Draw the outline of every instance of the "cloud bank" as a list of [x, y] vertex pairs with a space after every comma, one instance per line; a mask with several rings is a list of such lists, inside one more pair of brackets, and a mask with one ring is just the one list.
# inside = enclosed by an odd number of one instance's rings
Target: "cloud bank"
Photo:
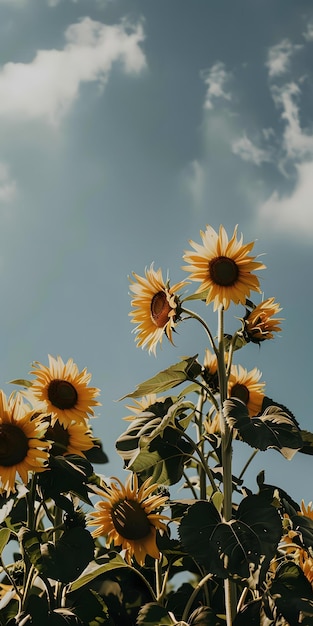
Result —
[[70, 25], [65, 32], [65, 45], [63, 49], [39, 50], [31, 63], [18, 63], [8, 62], [0, 68], [0, 117], [24, 120], [40, 119], [55, 125], [69, 110], [78, 96], [81, 83], [97, 82], [103, 87], [107, 81], [114, 63], [120, 63], [126, 74], [138, 74], [146, 67], [146, 59], [141, 47], [144, 37], [142, 25], [131, 26], [123, 21], [117, 25], [107, 25], [85, 16], [80, 22]]

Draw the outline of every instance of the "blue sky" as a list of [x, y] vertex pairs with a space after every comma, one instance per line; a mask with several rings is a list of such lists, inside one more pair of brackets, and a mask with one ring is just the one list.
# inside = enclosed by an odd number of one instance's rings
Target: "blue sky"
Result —
[[[309, 380], [312, 348], [313, 132], [312, 96], [313, 8], [310, 0], [218, 0], [40, 0], [0, 0], [0, 281], [2, 294], [0, 313], [2, 332], [0, 358], [2, 386], [9, 393], [8, 380], [28, 376], [32, 360], [47, 364], [47, 353], [73, 359], [80, 368], [87, 367], [93, 376], [92, 384], [101, 388], [101, 407], [93, 423], [95, 434], [101, 437], [111, 462], [102, 468], [105, 474], [123, 476], [122, 463], [114, 449], [115, 438], [125, 429], [125, 405], [115, 401], [142, 381], [185, 355], [204, 354], [203, 334], [190, 322], [179, 326], [175, 348], [165, 342], [155, 357], [135, 347], [129, 313], [128, 277], [132, 271], [142, 275], [151, 262], [169, 272], [172, 284], [187, 277], [181, 268], [189, 239], [200, 241], [199, 231], [209, 224], [217, 229], [222, 222], [230, 235], [237, 222], [246, 242], [256, 240], [255, 250], [268, 266], [260, 279], [265, 298], [274, 296], [283, 308], [284, 323], [282, 335], [260, 348], [251, 344], [235, 358], [248, 369], [257, 366], [263, 373], [267, 395], [291, 408], [303, 428], [312, 430]], [[260, 453], [253, 464], [250, 485], [253, 490], [256, 470], [265, 468], [267, 481], [282, 486], [296, 498], [313, 499], [310, 477], [312, 459], [299, 454], [289, 463], [276, 452]], [[240, 468], [248, 452], [241, 447], [234, 464]], [[210, 310], [202, 311], [216, 332], [216, 318]], [[233, 331], [235, 319], [230, 311], [226, 322]]]

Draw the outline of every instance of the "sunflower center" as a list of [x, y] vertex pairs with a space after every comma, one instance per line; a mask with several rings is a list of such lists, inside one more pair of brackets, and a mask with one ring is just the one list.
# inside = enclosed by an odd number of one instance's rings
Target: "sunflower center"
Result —
[[232, 387], [231, 392], [231, 397], [235, 397], [237, 398], [246, 404], [248, 403], [249, 399], [249, 390], [245, 385], [238, 383], [237, 383]]
[[50, 382], [48, 389], [48, 398], [52, 405], [60, 409], [69, 409], [73, 408], [76, 404], [78, 399], [78, 395], [75, 387], [68, 381], [55, 379]]
[[67, 450], [70, 438], [68, 430], [63, 427], [59, 422], [55, 422], [54, 426], [49, 426], [47, 430], [45, 435], [45, 439], [53, 441], [53, 444], [50, 453], [55, 456], [59, 455], [63, 455]]
[[139, 502], [135, 500], [124, 500], [119, 502], [112, 511], [112, 521], [117, 532], [126, 539], [133, 540], [137, 540], [142, 539], [148, 536], [151, 528], [148, 517], [146, 513]]
[[23, 461], [27, 455], [28, 451], [28, 439], [22, 429], [14, 424], [4, 423], [0, 425], [0, 466], [9, 467], [13, 466]]
[[234, 260], [228, 257], [224, 256], [220, 256], [210, 260], [209, 265], [209, 270], [210, 276], [213, 282], [218, 285], [227, 287], [232, 286], [236, 283], [239, 274], [239, 270], [237, 265]]
[[166, 292], [160, 291], [153, 296], [150, 307], [151, 317], [154, 324], [159, 328], [161, 328], [165, 326], [168, 320], [169, 314], [171, 308], [167, 300]]

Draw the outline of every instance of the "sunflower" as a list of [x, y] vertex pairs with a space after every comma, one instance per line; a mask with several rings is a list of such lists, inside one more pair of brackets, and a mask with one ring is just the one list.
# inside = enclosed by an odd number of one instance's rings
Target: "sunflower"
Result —
[[155, 354], [158, 342], [162, 343], [164, 332], [171, 343], [173, 343], [172, 336], [180, 316], [180, 304], [179, 297], [175, 294], [186, 284], [185, 280], [170, 287], [169, 282], [164, 282], [161, 269], [155, 271], [152, 263], [150, 268], [145, 270], [145, 278], [133, 273], [135, 280], [131, 280], [130, 290], [134, 296], [130, 304], [135, 308], [130, 313], [133, 323], [137, 325], [135, 332], [137, 335], [136, 340], [138, 347], [146, 348]]
[[43, 417], [24, 403], [20, 394], [12, 395], [8, 399], [2, 390], [0, 390], [0, 492], [6, 492], [6, 496], [15, 491], [16, 474], [18, 474], [26, 486], [28, 482], [30, 472], [40, 472], [45, 470], [49, 457], [50, 444], [43, 440], [49, 422], [43, 422]]
[[245, 403], [248, 409], [250, 417], [258, 415], [261, 410], [264, 397], [264, 392], [265, 382], [259, 382], [262, 374], [256, 367], [249, 372], [240, 365], [238, 366], [232, 365], [228, 381], [228, 397], [236, 397]]
[[299, 512], [299, 515], [301, 515], [313, 520], [313, 514], [312, 501], [308, 503], [307, 507], [306, 508], [305, 504], [303, 499], [301, 502], [301, 512]]
[[67, 455], [72, 454], [84, 457], [83, 451], [90, 450], [94, 445], [91, 433], [88, 427], [84, 422], [79, 423], [71, 422], [65, 428], [59, 421], [55, 421], [53, 425], [49, 425], [44, 438], [52, 443], [50, 454], [54, 456], [61, 455]]
[[140, 400], [134, 400], [134, 405], [125, 405], [127, 409], [129, 409], [132, 413], [124, 417], [123, 419], [129, 421], [133, 420], [142, 415], [142, 413], [147, 412], [149, 408], [153, 406], [157, 403], [163, 403], [165, 399], [164, 397], [157, 398], [156, 394], [152, 393], [142, 397]]
[[158, 485], [151, 484], [151, 477], [146, 480], [138, 490], [138, 477], [134, 474], [129, 476], [124, 487], [118, 478], [113, 477], [111, 486], [106, 486], [102, 490], [95, 488], [95, 491], [104, 498], [96, 503], [94, 512], [89, 514], [87, 524], [93, 526], [99, 526], [92, 533], [92, 537], [106, 536], [108, 545], [112, 542], [116, 546], [121, 546], [126, 552], [126, 558], [129, 563], [133, 555], [140, 566], [144, 564], [146, 555], [159, 559], [160, 553], [156, 543], [156, 531], [167, 529], [162, 520], [169, 520], [166, 516], [160, 514], [156, 511], [165, 504], [168, 498], [161, 495], [151, 495]]
[[77, 365], [70, 358], [65, 364], [59, 355], [56, 359], [49, 355], [49, 366], [45, 366], [40, 363], [36, 362], [34, 369], [30, 372], [36, 377], [29, 389], [30, 394], [34, 396], [38, 400], [44, 403], [46, 412], [51, 414], [52, 426], [57, 419], [62, 426], [66, 427], [73, 421], [82, 423], [88, 418], [88, 414], [95, 416], [92, 407], [100, 405], [95, 399], [99, 393], [99, 389], [92, 387], [87, 387], [92, 375], [87, 372], [86, 367], [83, 371], [79, 372]]
[[251, 312], [248, 312], [243, 321], [244, 325], [244, 332], [246, 340], [255, 343], [259, 343], [265, 340], [273, 339], [274, 335], [274, 332], [282, 331], [279, 325], [283, 318], [274, 318], [274, 316], [282, 310], [279, 303], [275, 303], [275, 298], [268, 298], [255, 307]]
[[231, 302], [244, 304], [251, 291], [260, 292], [259, 279], [252, 273], [256, 270], [265, 269], [264, 265], [254, 260], [255, 256], [248, 256], [254, 245], [254, 241], [243, 246], [243, 237], [237, 238], [237, 225], [230, 241], [224, 228], [221, 225], [218, 234], [211, 226], [207, 225], [205, 232], [200, 230], [203, 246], [192, 241], [189, 242], [195, 251], [186, 252], [183, 258], [189, 265], [182, 267], [186, 271], [191, 272], [190, 279], [201, 283], [196, 293], [206, 292], [206, 303], [214, 302], [214, 311], [221, 305], [227, 310]]

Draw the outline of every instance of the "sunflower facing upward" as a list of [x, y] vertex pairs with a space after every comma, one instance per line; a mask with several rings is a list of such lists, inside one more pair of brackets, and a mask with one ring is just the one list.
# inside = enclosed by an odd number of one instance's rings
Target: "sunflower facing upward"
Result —
[[21, 394], [11, 395], [8, 400], [4, 392], [0, 389], [0, 492], [6, 492], [7, 497], [11, 492], [15, 492], [16, 475], [19, 474], [24, 484], [27, 485], [30, 472], [40, 472], [45, 470], [48, 462], [50, 444], [43, 440], [49, 422], [44, 422], [42, 415], [38, 416], [38, 412], [33, 410], [23, 402]]
[[65, 364], [59, 355], [56, 359], [49, 355], [49, 367], [45, 366], [40, 363], [36, 362], [34, 369], [30, 372], [36, 377], [29, 389], [30, 394], [34, 396], [37, 400], [44, 403], [45, 408], [45, 412], [51, 414], [51, 422], [52, 426], [56, 420], [66, 428], [72, 421], [79, 422], [83, 422], [88, 419], [89, 415], [94, 416], [93, 406], [101, 404], [95, 400], [99, 393], [99, 389], [87, 386], [91, 378], [91, 374], [87, 373], [86, 367], [83, 371], [79, 372], [77, 365], [70, 358]]
[[254, 260], [255, 256], [248, 256], [254, 245], [254, 241], [243, 246], [243, 237], [237, 238], [237, 225], [230, 241], [224, 228], [221, 225], [218, 234], [211, 226], [207, 225], [205, 232], [200, 231], [203, 245], [190, 241], [190, 245], [194, 248], [195, 252], [191, 251], [185, 253], [183, 259], [190, 264], [182, 268], [190, 273], [190, 279], [202, 283], [195, 293], [206, 293], [206, 303], [214, 302], [214, 311], [221, 305], [227, 310], [231, 302], [244, 304], [251, 291], [260, 292], [259, 279], [252, 273], [256, 270], [265, 269], [264, 265]]
[[125, 486], [121, 483], [119, 479], [114, 477], [111, 485], [102, 489], [94, 488], [95, 492], [104, 498], [95, 504], [96, 510], [89, 514], [87, 524], [99, 527], [91, 533], [93, 537], [106, 536], [108, 546], [112, 541], [115, 546], [121, 546], [126, 552], [126, 558], [129, 563], [133, 555], [140, 566], [144, 565], [146, 554], [156, 559], [160, 559], [160, 553], [156, 543], [156, 531], [167, 529], [163, 521], [169, 518], [156, 511], [167, 502], [168, 496], [152, 495], [158, 485], [151, 484], [151, 477], [146, 480], [138, 490], [138, 477], [134, 474], [129, 476]]
[[185, 280], [170, 287], [168, 282], [164, 282], [161, 269], [155, 271], [152, 263], [150, 268], [145, 270], [145, 278], [133, 273], [135, 280], [131, 282], [130, 289], [134, 296], [130, 304], [135, 308], [130, 313], [133, 323], [138, 325], [134, 332], [137, 334], [136, 340], [138, 347], [144, 348], [148, 347], [149, 352], [156, 353], [156, 347], [159, 341], [161, 344], [164, 332], [171, 343], [173, 343], [172, 334], [179, 319], [180, 312], [179, 299], [176, 294], [178, 290], [187, 284]]

